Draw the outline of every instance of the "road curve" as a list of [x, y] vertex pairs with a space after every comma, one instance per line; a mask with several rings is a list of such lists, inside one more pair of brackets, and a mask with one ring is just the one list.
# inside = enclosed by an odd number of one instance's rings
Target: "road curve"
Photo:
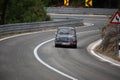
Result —
[[[88, 53], [86, 47], [91, 43], [99, 39], [100, 37], [100, 31], [99, 31], [104, 24], [106, 23], [107, 19], [105, 18], [98, 20], [100, 19], [95, 19], [95, 20], [91, 18], [87, 19], [86, 17], [85, 22], [94, 23], [94, 25], [87, 27], [85, 27], [77, 28], [78, 43], [78, 47], [77, 49], [67, 48], [55, 48], [54, 45], [54, 40], [49, 40], [55, 37], [54, 33], [56, 32], [54, 31], [45, 31], [36, 33], [32, 33], [27, 35], [24, 35], [7, 39], [3, 40], [0, 41], [0, 80], [70, 80], [74, 79], [79, 80], [119, 80], [120, 78], [120, 74], [119, 76], [120, 71], [120, 67], [117, 67], [112, 65], [108, 63], [103, 62]], [[48, 65], [57, 70], [57, 72], [52, 69], [51, 69], [47, 67], [42, 63], [38, 60], [36, 58], [34, 54], [34, 51], [36, 47], [45, 41], [49, 41], [38, 47], [37, 51], [38, 57]], [[63, 73], [61, 74], [59, 73], [57, 73], [59, 72]], [[64, 76], [67, 75], [68, 77]], [[64, 75], [61, 75], [63, 74], [66, 74]]]

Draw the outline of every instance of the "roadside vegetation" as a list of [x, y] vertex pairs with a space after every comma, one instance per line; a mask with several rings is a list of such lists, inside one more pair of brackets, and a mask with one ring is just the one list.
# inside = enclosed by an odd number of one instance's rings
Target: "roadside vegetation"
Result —
[[[117, 8], [118, 6], [119, 3], [120, 5], [120, 0], [93, 0], [93, 6], [91, 7], [96, 8]], [[50, 6], [63, 6], [64, 2], [64, 0], [42, 0], [45, 5], [45, 6], [49, 7]], [[85, 7], [85, 0], [69, 0], [69, 6], [74, 7]]]
[[50, 18], [51, 17], [47, 16], [45, 9], [44, 11], [44, 6], [42, 2], [40, 1], [42, 0], [0, 0], [0, 24], [17, 23], [29, 22], [44, 21], [50, 20]]
[[[64, 6], [64, 0], [0, 0], [0, 25], [3, 24], [17, 23], [32, 22], [41, 21], [45, 21], [50, 20], [50, 17], [49, 17], [44, 9], [44, 7], [52, 7], [52, 6], [56, 7], [60, 6]], [[120, 0], [93, 0], [93, 6], [91, 7], [96, 8], [117, 8], [118, 6], [119, 3], [120, 5]], [[69, 0], [69, 4], [68, 8], [69, 6], [72, 7], [85, 7], [85, 0]]]

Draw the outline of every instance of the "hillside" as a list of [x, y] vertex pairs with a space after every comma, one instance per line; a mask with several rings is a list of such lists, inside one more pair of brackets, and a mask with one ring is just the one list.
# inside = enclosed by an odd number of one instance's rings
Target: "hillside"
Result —
[[[101, 54], [103, 54], [107, 56], [111, 57], [116, 60], [120, 61], [120, 58], [118, 56], [118, 51], [116, 46], [118, 45], [116, 41], [117, 41], [117, 35], [118, 29], [115, 28], [119, 27], [120, 29], [120, 25], [110, 24], [106, 25], [108, 26], [103, 27], [101, 34], [101, 37], [103, 41], [102, 42], [96, 49], [96, 51], [100, 53]], [[119, 32], [120, 34], [120, 31]]]

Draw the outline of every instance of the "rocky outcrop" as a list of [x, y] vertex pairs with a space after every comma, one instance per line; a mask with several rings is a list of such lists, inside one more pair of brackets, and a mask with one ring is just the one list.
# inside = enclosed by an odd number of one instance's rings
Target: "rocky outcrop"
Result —
[[117, 42], [116, 43], [117, 39], [118, 28], [117, 30], [118, 25], [114, 25], [110, 24], [106, 26], [102, 29], [102, 38], [103, 40], [100, 46], [100, 47], [102, 50], [103, 51], [109, 51], [107, 52], [111, 51], [115, 52], [116, 50], [116, 44]]

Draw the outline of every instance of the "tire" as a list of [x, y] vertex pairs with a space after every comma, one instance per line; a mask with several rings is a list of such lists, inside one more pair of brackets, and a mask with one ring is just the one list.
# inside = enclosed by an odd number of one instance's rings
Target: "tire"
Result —
[[58, 47], [57, 43], [56, 45], [55, 43], [55, 47]]
[[77, 45], [74, 45], [71, 47], [76, 48], [77, 48]]

